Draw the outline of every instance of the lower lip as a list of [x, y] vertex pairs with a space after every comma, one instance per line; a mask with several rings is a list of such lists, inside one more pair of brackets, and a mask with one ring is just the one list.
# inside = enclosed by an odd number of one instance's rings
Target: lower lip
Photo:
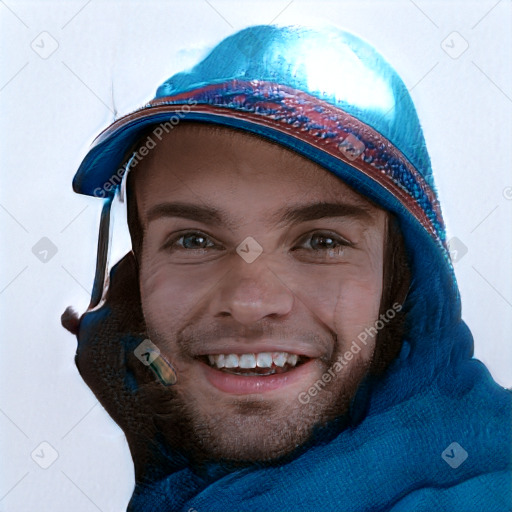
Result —
[[211, 385], [223, 392], [238, 395], [260, 393], [279, 389], [297, 382], [303, 379], [312, 371], [315, 360], [311, 359], [297, 367], [284, 373], [265, 376], [244, 376], [236, 375], [217, 370], [202, 362], [200, 363], [207, 379]]

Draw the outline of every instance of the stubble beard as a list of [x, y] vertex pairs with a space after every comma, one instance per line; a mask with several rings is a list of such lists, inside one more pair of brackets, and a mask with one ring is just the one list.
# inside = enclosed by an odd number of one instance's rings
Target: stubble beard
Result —
[[[199, 401], [190, 389], [178, 383], [170, 389], [165, 400], [158, 400], [153, 404], [155, 424], [171, 448], [181, 452], [197, 464], [207, 461], [232, 461], [239, 464], [269, 461], [285, 456], [308, 441], [316, 427], [321, 426], [347, 413], [350, 402], [368, 371], [372, 361], [354, 357], [349, 366], [343, 367], [329, 383], [323, 383], [315, 397], [311, 396], [309, 403], [302, 403], [296, 395], [290, 396], [285, 400], [269, 401], [263, 394], [257, 399], [242, 396], [220, 398]], [[318, 374], [319, 381], [341, 355], [337, 350], [329, 362], [322, 362], [322, 372]], [[153, 337], [159, 347], [166, 344], [163, 340], [161, 345], [154, 332]], [[313, 384], [308, 382], [304, 392]]]

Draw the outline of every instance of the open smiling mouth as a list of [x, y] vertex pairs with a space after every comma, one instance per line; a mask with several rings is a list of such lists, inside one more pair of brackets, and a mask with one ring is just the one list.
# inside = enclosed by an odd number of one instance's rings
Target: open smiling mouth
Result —
[[284, 352], [263, 352], [261, 353], [231, 354], [220, 354], [201, 356], [198, 358], [212, 368], [228, 374], [243, 376], [269, 376], [288, 372], [298, 367], [307, 362], [310, 358], [300, 355]]
[[282, 351], [269, 351], [261, 352], [237, 354], [232, 353], [220, 354], [207, 354], [196, 356], [196, 360], [200, 362], [200, 368], [207, 382], [222, 392], [232, 395], [260, 394], [265, 392], [283, 390], [290, 385], [300, 389], [308, 384], [319, 371], [318, 358]]

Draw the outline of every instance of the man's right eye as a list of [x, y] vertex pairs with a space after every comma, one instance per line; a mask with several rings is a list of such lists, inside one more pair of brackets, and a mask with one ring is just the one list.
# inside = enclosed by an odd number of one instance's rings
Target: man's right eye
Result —
[[208, 249], [219, 248], [211, 239], [208, 235], [200, 232], [188, 232], [172, 238], [165, 243], [163, 248], [167, 250], [183, 249], [184, 250], [195, 250], [204, 251]]

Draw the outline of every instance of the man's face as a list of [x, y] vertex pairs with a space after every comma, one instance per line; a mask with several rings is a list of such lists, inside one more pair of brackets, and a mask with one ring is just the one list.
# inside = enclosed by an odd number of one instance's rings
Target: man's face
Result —
[[307, 440], [315, 426], [342, 415], [369, 367], [376, 343], [371, 337], [345, 366], [306, 403], [298, 397], [318, 381], [349, 348], [358, 335], [377, 321], [383, 285], [383, 257], [388, 216], [327, 171], [291, 151], [244, 133], [222, 128], [212, 129], [203, 125], [183, 124], [165, 137], [133, 171], [138, 214], [144, 231], [140, 267], [141, 302], [149, 336], [176, 368], [179, 382], [169, 390], [174, 412], [187, 427], [179, 434], [208, 457], [241, 460], [260, 460], [281, 456]]

